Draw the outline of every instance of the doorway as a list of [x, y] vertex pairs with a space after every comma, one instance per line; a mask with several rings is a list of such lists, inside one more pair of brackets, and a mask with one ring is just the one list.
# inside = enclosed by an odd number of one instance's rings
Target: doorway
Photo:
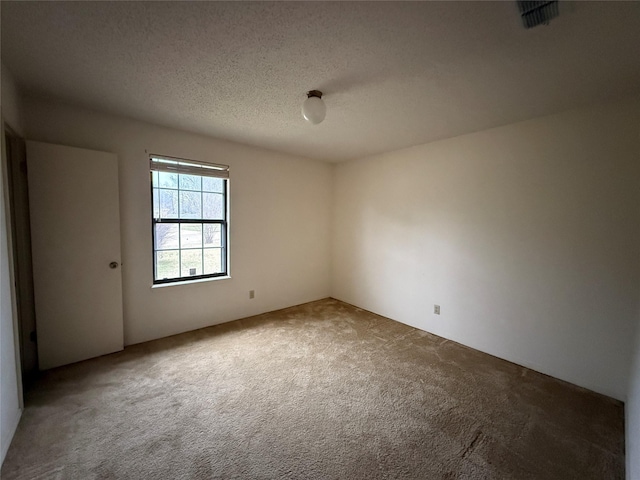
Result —
[[18, 324], [19, 347], [23, 390], [28, 389], [38, 374], [37, 333], [35, 311], [31, 243], [30, 217], [25, 140], [18, 135], [9, 127], [5, 125], [5, 143], [7, 163], [9, 210], [13, 251], [9, 254], [13, 256]]

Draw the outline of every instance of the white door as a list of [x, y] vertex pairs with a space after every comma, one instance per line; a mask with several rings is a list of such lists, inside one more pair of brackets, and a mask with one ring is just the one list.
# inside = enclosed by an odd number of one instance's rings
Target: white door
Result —
[[40, 369], [47, 369], [118, 351], [123, 349], [123, 326], [117, 155], [109, 153], [29, 141], [27, 145], [27, 161], [31, 227], [38, 352]]

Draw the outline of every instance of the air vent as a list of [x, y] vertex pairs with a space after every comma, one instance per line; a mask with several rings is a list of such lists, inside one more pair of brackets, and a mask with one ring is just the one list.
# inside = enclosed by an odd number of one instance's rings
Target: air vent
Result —
[[531, 28], [541, 24], [548, 25], [551, 19], [557, 17], [559, 13], [557, 0], [553, 1], [527, 1], [517, 0], [520, 12], [525, 28]]

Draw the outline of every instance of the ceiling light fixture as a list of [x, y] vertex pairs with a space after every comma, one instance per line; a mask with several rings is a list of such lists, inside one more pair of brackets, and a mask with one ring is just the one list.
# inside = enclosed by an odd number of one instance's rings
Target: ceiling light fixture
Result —
[[322, 92], [315, 90], [307, 92], [307, 98], [302, 105], [302, 114], [304, 118], [312, 124], [319, 124], [324, 120], [326, 113], [326, 106], [322, 98]]

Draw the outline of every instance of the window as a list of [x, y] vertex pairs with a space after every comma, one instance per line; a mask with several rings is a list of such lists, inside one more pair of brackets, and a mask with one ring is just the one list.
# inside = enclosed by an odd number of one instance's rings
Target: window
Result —
[[159, 284], [223, 276], [228, 274], [228, 166], [150, 155], [152, 203], [153, 253], [154, 284]]

